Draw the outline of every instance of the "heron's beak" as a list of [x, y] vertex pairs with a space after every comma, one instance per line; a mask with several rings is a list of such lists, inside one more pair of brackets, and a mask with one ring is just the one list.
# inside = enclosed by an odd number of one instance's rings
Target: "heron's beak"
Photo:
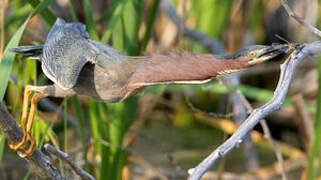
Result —
[[286, 55], [292, 53], [294, 50], [298, 45], [296, 44], [276, 44], [278, 45], [273, 45], [265, 47], [261, 49], [257, 50], [257, 56], [249, 62], [251, 65], [258, 64], [271, 59], [277, 56], [282, 55]]
[[297, 45], [293, 44], [278, 44], [276, 45], [272, 45], [265, 48], [263, 48], [262, 52], [257, 55], [257, 58], [269, 57], [272, 58], [280, 54], [287, 54], [291, 52], [295, 49]]

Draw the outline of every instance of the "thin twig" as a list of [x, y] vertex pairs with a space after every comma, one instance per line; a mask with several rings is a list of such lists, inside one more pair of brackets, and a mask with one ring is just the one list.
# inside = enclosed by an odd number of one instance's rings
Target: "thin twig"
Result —
[[214, 118], [227, 118], [229, 119], [235, 116], [236, 114], [234, 112], [230, 113], [224, 113], [226, 114], [220, 113], [209, 112], [205, 112], [205, 111], [200, 109], [193, 104], [190, 100], [189, 94], [188, 96], [186, 92], [185, 94], [185, 101], [188, 106], [192, 111], [201, 113], [205, 114]]
[[259, 108], [255, 109], [251, 115], [240, 126], [236, 132], [226, 141], [221, 145], [206, 158], [197, 166], [194, 168], [189, 170], [190, 177], [188, 178], [191, 180], [196, 180], [201, 178], [208, 169], [214, 165], [217, 161], [223, 157], [233, 149], [237, 148], [242, 142], [248, 133], [260, 120], [264, 118], [271, 113], [281, 108], [283, 102], [286, 96], [291, 81], [293, 77], [294, 71], [299, 63], [307, 56], [321, 53], [321, 41], [316, 41], [316, 42], [304, 45], [302, 45], [292, 53], [289, 57], [281, 66], [281, 71], [279, 81], [273, 97], [269, 102]]
[[[260, 126], [261, 124], [264, 134], [264, 136], [269, 142], [272, 146], [274, 150], [278, 161], [280, 165], [281, 172], [282, 178], [283, 180], [287, 180], [288, 178], [286, 172], [286, 170], [283, 157], [281, 152], [277, 145], [272, 136], [269, 128], [267, 124], [265, 119], [261, 119], [260, 122]], [[244, 104], [247, 109], [247, 110], [250, 115], [253, 111], [253, 108], [246, 98], [244, 96], [239, 90], [235, 90], [228, 82], [224, 81], [223, 82], [228, 89], [232, 92], [234, 92], [235, 96], [236, 96], [240, 99], [239, 100], [243, 102], [242, 104]]]
[[[129, 147], [131, 143], [135, 140], [138, 135], [138, 132], [145, 123], [147, 119], [147, 117], [149, 117], [153, 109], [156, 105], [161, 97], [166, 88], [164, 87], [158, 94], [153, 96], [153, 97], [149, 102], [148, 100], [147, 106], [142, 106], [139, 113], [138, 112], [138, 116], [137, 120], [135, 120], [129, 129], [125, 134], [124, 138], [122, 145], [122, 147], [127, 148]], [[147, 103], [142, 103], [145, 104]]]
[[[229, 90], [232, 99], [233, 111], [235, 114], [234, 120], [237, 124], [239, 126], [242, 122], [246, 120], [248, 114], [247, 112], [249, 111], [249, 107], [251, 107], [250, 103], [248, 103], [245, 97], [238, 91], [233, 88], [229, 88], [225, 85]], [[245, 157], [247, 160], [246, 162], [247, 170], [252, 172], [258, 169], [259, 167], [259, 162], [256, 149], [252, 141], [252, 137], [248, 136], [244, 141], [243, 149]], [[236, 86], [240, 84], [240, 80], [238, 74], [233, 74], [232, 76], [228, 76], [226, 79], [226, 83], [230, 82], [233, 86]], [[223, 84], [225, 84], [224, 82], [223, 80]]]
[[[236, 132], [238, 128], [236, 124], [232, 121], [228, 119], [216, 119], [206, 114], [197, 112], [193, 112], [193, 116], [195, 116], [197, 120], [203, 124], [209, 125], [210, 126], [221, 129], [225, 134], [231, 135]], [[282, 153], [290, 159], [296, 159], [301, 157], [305, 157], [305, 153], [299, 149], [283, 142], [275, 140], [278, 146], [282, 151]], [[259, 146], [264, 146], [264, 148], [266, 148], [270, 150], [274, 150], [273, 149], [272, 145], [266, 146], [269, 143], [262, 133], [256, 130], [253, 130], [248, 134], [252, 136], [253, 142]], [[279, 162], [274, 162], [277, 163]]]
[[79, 167], [74, 163], [72, 159], [68, 154], [57, 149], [53, 146], [49, 144], [45, 144], [44, 147], [46, 151], [47, 152], [54, 155], [59, 158], [66, 162], [70, 167], [72, 170], [73, 171], [83, 179], [90, 180], [95, 180], [95, 178], [85, 171]]
[[[160, 169], [154, 166], [139, 155], [133, 155], [129, 157], [128, 156], [128, 161], [132, 163], [136, 164], [143, 167], [145, 170], [146, 171], [150, 170], [155, 176], [157, 176], [158, 177], [154, 179], [166, 180], [170, 178], [166, 177], [165, 173], [160, 170], [158, 170]], [[185, 174], [186, 176], [186, 173]]]
[[305, 108], [304, 100], [302, 94], [297, 94], [293, 96], [292, 95], [291, 99], [294, 105], [297, 116], [296, 118], [298, 122], [299, 131], [302, 135], [304, 139], [305, 148], [306, 152], [309, 152], [310, 150], [310, 146], [313, 129], [313, 124], [308, 112], [307, 111]]
[[[179, 30], [179, 32], [183, 31], [183, 35], [199, 42], [207, 48], [213, 52], [217, 54], [224, 54], [224, 47], [220, 41], [218, 40], [214, 40], [210, 37], [203, 33], [198, 31], [192, 30], [182, 25], [182, 22], [180, 18], [177, 14], [174, 8], [169, 0], [162, 0], [161, 3], [161, 8], [165, 10], [167, 14], [176, 25]], [[181, 27], [183, 27], [182, 31], [181, 28]]]
[[309, 30], [316, 35], [320, 37], [321, 37], [321, 31], [316, 28], [302, 19], [303, 18], [298, 17], [294, 11], [287, 5], [286, 0], [280, 0], [281, 3], [284, 8], [289, 16], [293, 18], [299, 23], [303, 25]]
[[[260, 122], [261, 127], [262, 126], [264, 134], [264, 136], [269, 142], [273, 148], [275, 152], [277, 159], [280, 165], [281, 172], [283, 180], [287, 180], [286, 170], [283, 157], [281, 152], [276, 143], [272, 137], [270, 131], [266, 122], [263, 118]], [[253, 110], [251, 106], [246, 99], [243, 94], [242, 94], [238, 91], [235, 92], [236, 96], [241, 99], [242, 102], [247, 101], [244, 103], [241, 103], [246, 106], [249, 110], [247, 110], [252, 112]], [[186, 101], [190, 108], [192, 108], [193, 111], [203, 113], [212, 117], [216, 117], [216, 115], [213, 116], [212, 113], [208, 113], [201, 110], [195, 107], [189, 100], [187, 96], [184, 97], [186, 97]], [[234, 113], [234, 115], [238, 115], [240, 113]]]
[[[28, 162], [28, 163], [32, 165], [33, 169], [36, 173], [38, 175], [43, 179], [64, 180], [64, 179], [60, 174], [58, 170], [51, 163], [49, 157], [44, 154], [37, 148], [36, 148], [32, 155], [29, 157], [25, 158]], [[22, 131], [17, 124], [6, 108], [1, 102], [0, 104], [0, 130], [4, 133], [6, 137], [9, 141], [9, 143], [15, 143], [13, 144], [20, 142], [22, 138]]]
[[288, 178], [287, 173], [286, 175], [286, 170], [284, 160], [281, 152], [276, 143], [272, 137], [270, 130], [266, 122], [266, 120], [262, 119], [260, 122], [261, 127], [263, 128], [264, 136], [269, 142], [272, 146], [274, 150], [280, 166], [282, 178], [283, 180], [287, 180]]

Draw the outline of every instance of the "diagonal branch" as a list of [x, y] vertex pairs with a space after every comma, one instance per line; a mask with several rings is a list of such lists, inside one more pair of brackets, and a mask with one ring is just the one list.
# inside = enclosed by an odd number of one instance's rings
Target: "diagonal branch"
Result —
[[85, 171], [79, 167], [74, 163], [72, 159], [68, 154], [57, 149], [53, 146], [49, 144], [45, 144], [44, 147], [47, 152], [54, 155], [59, 158], [66, 162], [76, 174], [80, 176], [82, 179], [87, 180], [95, 180], [95, 178]]
[[290, 8], [286, 2], [286, 0], [280, 0], [281, 4], [284, 8], [289, 16], [293, 18], [299, 23], [303, 25], [309, 30], [316, 35], [320, 37], [321, 37], [321, 31], [316, 28], [302, 19], [303, 18], [298, 17], [294, 11]]
[[[284, 160], [281, 152], [277, 145], [272, 136], [269, 128], [265, 119], [261, 119], [260, 122], [260, 124], [263, 130], [264, 134], [264, 136], [269, 142], [272, 146], [275, 152], [276, 156], [277, 159], [280, 165], [281, 172], [282, 178], [283, 180], [287, 180], [288, 178], [286, 172], [286, 170]], [[235, 98], [244, 103], [242, 103], [248, 111], [248, 113], [252, 113], [253, 112], [253, 108], [246, 98], [244, 96], [239, 90], [235, 90], [232, 86], [234, 86], [225, 81], [224, 83], [227, 88], [232, 92], [235, 94]]]
[[[54, 167], [51, 163], [49, 157], [44, 154], [37, 148], [36, 148], [34, 152], [30, 157], [26, 158], [26, 159], [30, 165], [31, 164], [34, 170], [42, 179], [63, 180], [65, 179], [60, 175], [60, 174], [57, 168]], [[6, 137], [9, 141], [9, 143], [17, 143], [21, 140], [22, 136], [22, 132], [16, 122], [2, 103], [0, 103], [0, 130], [3, 131]]]
[[254, 127], [260, 120], [264, 118], [271, 113], [281, 108], [283, 102], [285, 98], [296, 67], [304, 58], [309, 55], [313, 55], [321, 53], [321, 41], [317, 41], [312, 43], [303, 45], [294, 51], [289, 57], [281, 66], [281, 72], [278, 84], [273, 97], [269, 102], [259, 108], [255, 109], [251, 115], [243, 122], [235, 133], [226, 141], [221, 145], [206, 158], [197, 166], [194, 168], [189, 170], [190, 177], [188, 178], [191, 180], [197, 180], [201, 178], [207, 170], [215, 164], [220, 159], [225, 156], [232, 150], [238, 147], [243, 141], [246, 136]]

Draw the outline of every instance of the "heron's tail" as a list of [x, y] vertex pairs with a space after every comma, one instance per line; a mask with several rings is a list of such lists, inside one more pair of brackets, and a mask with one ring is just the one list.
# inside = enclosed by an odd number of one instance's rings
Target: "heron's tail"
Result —
[[43, 45], [39, 45], [41, 46], [21, 46], [14, 48], [10, 49], [10, 51], [18, 54], [22, 54], [25, 55], [21, 58], [25, 59], [27, 58], [40, 60], [42, 53]]

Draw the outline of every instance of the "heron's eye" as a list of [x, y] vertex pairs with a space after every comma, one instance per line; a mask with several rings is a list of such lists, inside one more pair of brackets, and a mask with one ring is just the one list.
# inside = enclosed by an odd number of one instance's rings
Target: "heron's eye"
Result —
[[249, 51], [248, 57], [253, 58], [257, 57], [256, 56], [256, 52], [252, 51], [250, 53]]

